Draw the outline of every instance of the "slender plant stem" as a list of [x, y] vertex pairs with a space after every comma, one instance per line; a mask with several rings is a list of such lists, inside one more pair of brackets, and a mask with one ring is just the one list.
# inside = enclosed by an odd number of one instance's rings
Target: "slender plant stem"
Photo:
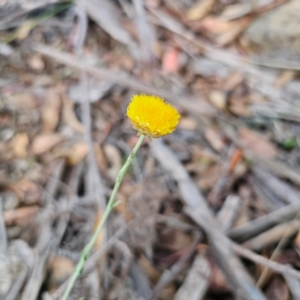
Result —
[[121, 169], [118, 174], [115, 185], [112, 192], [102, 218], [91, 239], [88, 244], [84, 247], [79, 260], [74, 270], [67, 287], [61, 300], [67, 300], [68, 297], [77, 279], [80, 275], [83, 269], [84, 264], [96, 241], [98, 236], [102, 229], [109, 215], [115, 206], [118, 205], [118, 202], [115, 202], [115, 198], [123, 178], [135, 155], [137, 151], [140, 147], [145, 138], [145, 135], [141, 135], [137, 143]]

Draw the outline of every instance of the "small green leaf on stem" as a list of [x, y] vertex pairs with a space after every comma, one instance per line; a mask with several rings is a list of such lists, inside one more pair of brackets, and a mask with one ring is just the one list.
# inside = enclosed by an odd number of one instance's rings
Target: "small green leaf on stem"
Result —
[[297, 145], [297, 139], [294, 137], [290, 137], [292, 138], [288, 138], [284, 140], [282, 144], [284, 148], [288, 149], [292, 149], [296, 147]]

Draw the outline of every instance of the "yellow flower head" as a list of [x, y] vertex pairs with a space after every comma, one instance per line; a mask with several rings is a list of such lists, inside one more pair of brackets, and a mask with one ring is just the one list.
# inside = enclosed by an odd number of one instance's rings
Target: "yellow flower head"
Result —
[[165, 102], [163, 99], [156, 96], [151, 96], [142, 94], [140, 95], [134, 95], [127, 109], [127, 115], [131, 121], [134, 129], [138, 131], [140, 135], [142, 134], [150, 137], [157, 138], [169, 134], [174, 131], [179, 121], [180, 116], [176, 109], [170, 104]]

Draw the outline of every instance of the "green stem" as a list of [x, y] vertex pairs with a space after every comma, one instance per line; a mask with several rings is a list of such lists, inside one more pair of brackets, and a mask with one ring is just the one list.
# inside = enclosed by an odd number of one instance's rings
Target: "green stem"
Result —
[[115, 202], [115, 198], [123, 178], [137, 151], [140, 147], [145, 138], [145, 135], [141, 135], [137, 143], [121, 169], [118, 174], [115, 185], [112, 192], [101, 221], [95, 231], [90, 241], [84, 248], [82, 252], [79, 260], [74, 270], [67, 287], [61, 300], [67, 300], [68, 297], [77, 279], [83, 270], [84, 264], [96, 241], [98, 236], [102, 229], [109, 215], [113, 209], [119, 202]]

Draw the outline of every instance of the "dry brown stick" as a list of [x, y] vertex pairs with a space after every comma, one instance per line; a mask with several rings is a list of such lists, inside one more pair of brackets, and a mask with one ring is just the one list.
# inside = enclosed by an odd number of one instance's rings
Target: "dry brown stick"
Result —
[[36, 300], [45, 277], [45, 267], [46, 265], [49, 252], [47, 249], [45, 252], [41, 253], [40, 252], [36, 254], [34, 268], [33, 268], [31, 276], [26, 285], [24, 292], [23, 292], [21, 300]]
[[[100, 174], [97, 167], [96, 159], [94, 151], [92, 135], [91, 134], [92, 127], [90, 101], [89, 97], [88, 84], [88, 78], [87, 74], [85, 70], [80, 70], [82, 71], [80, 75], [81, 93], [82, 100], [81, 103], [81, 109], [82, 119], [85, 131], [85, 136], [88, 146], [89, 150], [88, 155], [88, 174], [86, 182], [87, 188], [87, 193], [91, 198], [95, 197], [95, 202], [99, 208], [99, 209], [104, 210], [105, 204], [104, 188]], [[85, 2], [79, 1], [76, 10], [79, 22], [79, 27], [81, 28], [80, 33], [76, 42], [76, 46], [77, 60], [82, 59], [83, 55], [82, 56], [83, 47], [85, 40], [88, 28], [88, 22], [86, 12], [86, 7], [83, 6]], [[93, 5], [97, 4], [92, 1]]]
[[76, 202], [77, 201], [75, 201], [77, 197], [76, 193], [80, 179], [80, 177], [83, 171], [83, 167], [84, 167], [83, 163], [80, 163], [72, 169], [68, 183], [66, 187], [67, 187], [67, 191], [66, 192], [68, 195], [63, 206], [67, 208], [65, 210], [64, 212], [59, 214], [59, 215], [54, 215], [54, 219], [56, 216], [59, 218], [58, 219], [55, 231], [55, 238], [57, 242], [56, 241], [57, 245], [61, 240], [66, 230], [70, 217], [70, 215], [72, 208]]
[[155, 47], [156, 41], [155, 32], [153, 26], [148, 21], [144, 6], [144, 1], [140, 0], [133, 0], [133, 6], [135, 10], [135, 16], [134, 21], [140, 42], [142, 58], [143, 62], [148, 64], [148, 66], [154, 65], [155, 59]]
[[61, 176], [64, 166], [64, 160], [59, 160], [53, 175], [49, 180], [47, 184], [45, 197], [47, 201], [46, 201], [46, 206], [44, 210], [39, 217], [39, 221], [42, 222], [43, 226], [40, 235], [36, 244], [37, 252], [36, 258], [31, 276], [28, 281], [21, 298], [21, 300], [33, 300], [37, 299], [38, 294], [44, 278], [45, 272], [45, 267], [46, 263], [49, 253], [49, 247], [51, 232], [51, 219], [52, 203], [54, 196], [59, 184], [59, 179]]
[[155, 223], [163, 222], [164, 223], [168, 226], [173, 228], [176, 230], [187, 232], [191, 232], [197, 230], [197, 226], [192, 225], [180, 220], [176, 217], [167, 215], [158, 214], [154, 216], [155, 218]]
[[146, 299], [150, 297], [148, 296], [153, 294], [149, 278], [136, 259], [134, 259], [131, 263], [129, 270], [129, 275], [132, 279], [133, 283], [133, 288], [137, 296], [138, 296], [142, 299]]
[[251, 299], [265, 299], [265, 298], [261, 291], [255, 287], [253, 280], [246, 271], [241, 263], [234, 254], [228, 244], [223, 244], [224, 236], [218, 228], [217, 222], [215, 221], [212, 213], [209, 208], [205, 199], [191, 179], [185, 169], [171, 150], [160, 140], [155, 140], [150, 143], [152, 154], [157, 158], [164, 168], [169, 171], [177, 182], [182, 199], [184, 201], [186, 208], [186, 212], [192, 217], [194, 221], [204, 229], [209, 239], [212, 248], [215, 253], [216, 259], [226, 275], [231, 286], [233, 292], [239, 297], [246, 300]]
[[26, 266], [24, 266], [22, 270], [19, 273], [17, 277], [14, 281], [7, 294], [4, 299], [5, 300], [16, 300], [21, 289], [26, 279], [26, 278], [28, 271], [28, 267]]
[[241, 205], [241, 201], [240, 197], [232, 195], [228, 195], [230, 196], [227, 196], [220, 210], [217, 215], [217, 219], [220, 224], [220, 229], [224, 232], [231, 228], [237, 216], [237, 213]]
[[[129, 271], [130, 265], [132, 259], [132, 255], [131, 251], [129, 247], [125, 242], [118, 239], [116, 239], [113, 245], [111, 250], [115, 255], [116, 258], [114, 262], [110, 267], [110, 271], [113, 275], [117, 270], [118, 274], [118, 280], [111, 280], [106, 284], [110, 286], [110, 290], [107, 294], [107, 299], [112, 299], [116, 297], [114, 294], [115, 294], [115, 290], [121, 282], [125, 282]], [[102, 297], [98, 299], [102, 299], [104, 297]], [[101, 290], [103, 291], [102, 287]]]
[[[233, 243], [230, 244], [234, 245], [231, 247], [239, 254], [265, 266], [266, 267], [271, 269], [276, 272], [283, 274], [285, 273], [296, 276], [298, 278], [300, 278], [300, 273], [283, 265], [268, 260], [254, 253], [253, 252]], [[197, 212], [191, 209], [189, 212], [191, 216], [194, 215], [194, 219], [201, 227], [205, 228], [209, 226], [205, 217], [201, 218], [201, 213], [197, 214]], [[288, 211], [285, 207], [279, 210], [278, 211], [291, 214], [291, 211], [293, 211], [293, 216], [298, 212], [300, 204], [299, 203], [295, 203], [290, 205]], [[182, 179], [181, 177], [182, 174], [180, 168], [172, 167], [172, 164], [174, 164], [173, 160], [168, 167], [172, 170], [172, 174], [178, 174], [173, 177], [178, 180], [184, 180], [184, 175]], [[216, 233], [215, 240], [219, 239], [220, 241], [223, 240], [223, 245], [225, 245], [227, 240], [224, 235], [219, 235], [221, 234]], [[169, 157], [164, 161], [167, 162], [170, 158], [170, 153], [165, 157]], [[276, 221], [273, 217], [275, 215], [272, 215], [271, 220]], [[275, 212], [271, 214], [279, 215], [275, 211]], [[159, 161], [163, 164], [164, 160]], [[295, 211], [295, 206], [297, 208]], [[209, 230], [209, 228], [206, 229]]]
[[97, 273], [97, 268], [94, 268], [94, 269], [91, 273], [86, 276], [85, 283], [88, 287], [89, 291], [89, 295], [90, 299], [102, 299], [103, 297], [102, 298], [103, 291], [100, 289], [99, 282], [100, 281], [98, 271]]
[[61, 159], [57, 161], [53, 174], [49, 179], [45, 191], [45, 198], [44, 202], [46, 203], [45, 207], [37, 217], [39, 222], [42, 226], [38, 239], [35, 246], [39, 252], [42, 252], [48, 248], [50, 238], [51, 234], [51, 227], [53, 220], [53, 212], [55, 205], [54, 201], [55, 199], [55, 195], [61, 183], [61, 178], [65, 165], [65, 160]]
[[218, 264], [221, 268], [225, 274], [231, 286], [233, 292], [239, 299], [243, 299], [247, 300], [252, 299], [266, 299], [262, 293], [255, 285], [252, 279], [239, 259], [235, 256], [234, 252], [228, 243], [226, 243], [227, 239], [223, 233], [214, 225], [202, 216], [200, 209], [194, 210], [190, 208], [186, 207], [185, 212], [205, 231], [207, 235], [215, 258]]
[[252, 153], [247, 153], [246, 155], [256, 163], [259, 165], [262, 165], [269, 169], [269, 170], [275, 174], [280, 177], [286, 178], [298, 185], [300, 185], [300, 174], [298, 171], [288, 167], [282, 163], [278, 161], [273, 160], [263, 159], [257, 156]]
[[[272, 261], [262, 256], [257, 254], [252, 251], [241, 246], [235, 243], [228, 239], [227, 238], [227, 242], [231, 245], [230, 246], [234, 251], [237, 254], [242, 257], [246, 258], [271, 270], [282, 275], [287, 274], [299, 279], [300, 279], [300, 272], [293, 269], [290, 266], [286, 265], [280, 264], [274, 261]], [[226, 239], [224, 242], [226, 243]]]
[[[67, 226], [72, 209], [78, 202], [76, 194], [77, 189], [83, 169], [83, 164], [81, 163], [74, 167], [72, 171], [71, 172], [70, 177], [68, 183], [65, 187], [65, 189], [67, 188], [66, 192], [68, 195], [68, 200], [64, 201], [68, 203], [62, 203], [64, 204], [62, 210], [60, 205], [57, 209], [61, 212], [53, 214], [53, 218], [58, 218], [57, 224], [55, 232], [55, 239], [56, 245], [61, 241], [61, 237], [62, 238]], [[43, 294], [44, 299], [53, 299], [47, 294]]]
[[221, 174], [216, 183], [213, 187], [209, 195], [208, 196], [208, 200], [211, 205], [216, 208], [220, 207], [221, 197], [224, 192], [225, 188], [229, 188], [232, 183], [233, 185], [234, 181], [232, 177], [232, 174], [235, 169], [237, 164], [239, 163], [243, 156], [243, 152], [239, 149], [235, 149], [234, 145], [231, 145], [228, 152], [227, 158], [226, 158], [222, 168]]
[[200, 235], [199, 234], [195, 234], [194, 239], [192, 243], [185, 251], [178, 261], [169, 269], [164, 271], [161, 276], [157, 284], [155, 285], [153, 293], [153, 298], [156, 299], [158, 298], [159, 294], [163, 289], [168, 284], [177, 276], [186, 264], [188, 259], [190, 258], [195, 251], [198, 243]]
[[[220, 242], [224, 247], [228, 246], [238, 255], [248, 259], [269, 269], [274, 271], [275, 272], [283, 275], [284, 274], [288, 274], [299, 279], [300, 279], [300, 272], [295, 270], [288, 266], [275, 262], [263, 257], [244, 247], [235, 243], [225, 236], [223, 235], [219, 235], [218, 237]], [[203, 226], [202, 222], [199, 218], [198, 221], [199, 225]], [[196, 218], [197, 213], [191, 212], [189, 213], [194, 214]], [[204, 224], [204, 228], [208, 225]]]
[[255, 251], [259, 251], [265, 247], [271, 244], [273, 244], [277, 242], [282, 238], [285, 240], [289, 238], [297, 232], [298, 232], [299, 228], [300, 228], [300, 224], [299, 220], [296, 219], [291, 221], [280, 224], [258, 235], [251, 239], [246, 241], [243, 245], [245, 247]]
[[300, 208], [300, 201], [286, 206], [268, 214], [241, 225], [228, 230], [227, 233], [228, 236], [234, 239], [239, 239], [243, 238], [244, 240], [252, 236], [254, 236], [275, 225], [284, 222], [293, 218], [299, 212]]
[[253, 190], [259, 199], [260, 200], [260, 204], [264, 211], [268, 212], [268, 213], [284, 207], [285, 205], [281, 199], [275, 195], [271, 189], [269, 189], [267, 185], [257, 178], [251, 175], [250, 175], [248, 180]]
[[[210, 264], [204, 254], [200, 252], [195, 258], [188, 274], [174, 297], [175, 300], [187, 299], [192, 300], [201, 300], [206, 293], [208, 286], [209, 279], [211, 272]], [[236, 196], [229, 195], [226, 199], [224, 203], [217, 216], [217, 219], [220, 224], [220, 229], [223, 231], [231, 227], [237, 214], [238, 207], [240, 206], [240, 198]]]
[[[286, 229], [279, 238], [281, 238], [280, 239], [273, 252], [269, 259], [271, 261], [273, 261], [277, 259], [281, 251], [281, 250], [287, 242], [288, 241], [287, 237], [287, 233], [288, 235], [290, 230], [287, 226]], [[259, 287], [261, 287], [264, 282], [265, 282], [267, 278], [270, 273], [270, 271], [268, 268], [264, 267], [257, 281], [256, 285]]]
[[174, 296], [174, 300], [180, 300], [184, 299], [193, 300], [201, 300], [205, 295], [208, 287], [211, 274], [211, 270], [209, 262], [204, 254], [198, 253], [184, 281]]
[[[204, 254], [200, 252], [196, 256], [188, 274], [174, 297], [175, 300], [187, 299], [192, 300], [201, 300], [206, 293], [208, 286], [209, 279], [211, 272], [210, 264]], [[222, 207], [218, 213], [217, 218], [220, 225], [220, 230], [224, 231], [232, 226], [237, 214], [237, 211], [240, 205], [240, 198], [236, 196], [229, 195], [226, 199]]]
[[300, 300], [300, 280], [299, 280], [293, 276], [289, 275], [291, 274], [284, 273], [283, 275], [286, 282], [289, 288], [292, 295], [292, 299], [296, 300]]
[[221, 197], [230, 179], [230, 176], [226, 169], [227, 169], [227, 166], [225, 165], [224, 164], [220, 175], [215, 185], [213, 186], [211, 191], [207, 198], [212, 207], [214, 207], [214, 209], [219, 209], [221, 205]]
[[166, 99], [171, 102], [176, 103], [176, 105], [194, 114], [213, 114], [217, 111], [208, 103], [202, 99], [198, 95], [197, 100], [185, 95], [180, 95], [174, 94], [168, 91], [159, 89], [145, 84], [139, 81], [132, 77], [128, 74], [123, 72], [123, 75], [120, 71], [116, 72], [113, 72], [108, 69], [100, 68], [93, 67], [89, 65], [85, 61], [79, 60], [75, 56], [68, 53], [62, 52], [44, 45], [35, 45], [33, 49], [42, 54], [52, 58], [61, 63], [65, 64], [69, 66], [85, 72], [98, 78], [105, 79], [125, 87], [132, 88], [133, 90], [143, 92], [149, 94], [154, 94], [161, 97]]
[[0, 195], [0, 256], [3, 255], [5, 255], [7, 248], [7, 244], [6, 229], [4, 220], [3, 215], [3, 199]]
[[288, 203], [300, 202], [300, 196], [290, 185], [274, 176], [274, 175], [261, 168], [255, 165], [252, 169], [253, 172], [257, 178], [273, 192], [279, 197], [287, 203], [290, 204]]

